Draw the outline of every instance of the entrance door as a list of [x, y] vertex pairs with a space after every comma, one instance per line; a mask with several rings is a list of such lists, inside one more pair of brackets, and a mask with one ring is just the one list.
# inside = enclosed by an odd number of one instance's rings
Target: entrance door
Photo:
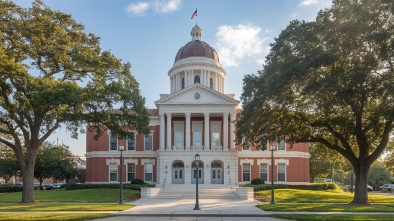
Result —
[[172, 173], [172, 184], [184, 184], [184, 166], [183, 162], [178, 161], [173, 164]]
[[219, 162], [213, 162], [211, 166], [212, 170], [211, 171], [211, 184], [223, 184], [224, 179], [223, 178], [223, 167], [221, 163]]
[[196, 164], [194, 161], [192, 164], [192, 184], [195, 184], [196, 182], [196, 178], [198, 173], [198, 182], [199, 184], [203, 184], [204, 183], [203, 174], [203, 164], [200, 160], [198, 163], [198, 170], [196, 170]]

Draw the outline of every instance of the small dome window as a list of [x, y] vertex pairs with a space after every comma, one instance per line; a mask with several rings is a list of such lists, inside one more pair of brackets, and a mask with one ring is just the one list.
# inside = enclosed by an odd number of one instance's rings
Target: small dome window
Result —
[[195, 75], [194, 82], [195, 83], [200, 83], [200, 77], [198, 74], [196, 77]]

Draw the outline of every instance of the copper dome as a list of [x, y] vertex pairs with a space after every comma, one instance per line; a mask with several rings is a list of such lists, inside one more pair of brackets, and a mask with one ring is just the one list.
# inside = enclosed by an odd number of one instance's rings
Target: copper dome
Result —
[[175, 63], [179, 60], [190, 57], [205, 57], [213, 59], [218, 62], [219, 62], [219, 58], [214, 48], [213, 48], [203, 41], [198, 40], [189, 41], [186, 45], [179, 49], [177, 54], [175, 58]]

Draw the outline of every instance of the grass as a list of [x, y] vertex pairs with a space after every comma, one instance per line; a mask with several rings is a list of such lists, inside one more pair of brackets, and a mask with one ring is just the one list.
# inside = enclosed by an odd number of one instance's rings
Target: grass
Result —
[[[324, 191], [303, 190], [289, 189], [275, 189], [275, 202], [280, 203], [350, 203], [353, 198], [353, 194], [346, 192]], [[369, 203], [394, 203], [394, 197], [390, 196], [376, 195], [369, 194]], [[255, 192], [255, 196], [257, 199], [262, 198], [266, 200], [270, 200], [271, 190], [264, 190], [262, 191]]]
[[128, 209], [134, 207], [126, 204], [56, 204], [40, 203], [38, 204], [4, 204], [0, 206], [0, 211], [4, 212], [5, 211], [9, 212], [16, 211], [120, 211]]
[[[34, 190], [35, 198], [36, 202], [67, 202], [90, 203], [114, 203], [119, 201], [119, 189], [95, 189], [73, 190], [69, 190], [60, 189], [56, 190]], [[2, 203], [17, 203], [21, 202], [22, 196], [22, 192], [16, 192], [14, 193], [9, 193], [1, 194], [0, 201]], [[123, 189], [123, 193], [125, 201], [131, 201], [131, 200], [139, 197], [140, 193], [139, 191], [127, 189]]]
[[257, 207], [264, 210], [269, 211], [295, 211], [300, 212], [298, 211], [319, 212], [394, 212], [394, 204], [379, 204], [367, 206], [353, 206], [345, 204], [265, 204], [263, 205], [258, 205]]
[[91, 213], [49, 213], [43, 212], [45, 213], [2, 213], [0, 216], [0, 221], [18, 221], [22, 220], [31, 221], [50, 221], [54, 220], [59, 221], [82, 221], [96, 219], [106, 218], [110, 217], [114, 217], [114, 215], [113, 214]]
[[271, 216], [277, 218], [293, 220], [302, 221], [392, 221], [393, 219], [393, 215], [382, 215], [378, 214], [370, 215], [359, 214], [343, 215], [330, 214], [330, 215], [325, 214], [323, 215], [318, 215], [290, 214], [276, 214]]

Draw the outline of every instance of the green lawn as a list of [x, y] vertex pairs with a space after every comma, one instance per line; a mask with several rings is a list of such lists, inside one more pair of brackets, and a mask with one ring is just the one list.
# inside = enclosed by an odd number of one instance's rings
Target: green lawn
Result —
[[49, 213], [44, 212], [40, 213], [2, 213], [0, 216], [0, 221], [18, 221], [22, 220], [27, 221], [50, 221], [54, 220], [59, 221], [81, 221], [97, 219], [112, 217], [114, 217], [114, 215], [113, 214], [91, 213]]
[[[73, 190], [69, 190], [60, 189], [56, 190], [35, 190], [35, 198], [36, 202], [68, 202], [91, 203], [114, 203], [119, 202], [119, 189], [95, 189]], [[17, 203], [21, 202], [22, 194], [21, 192], [16, 192], [14, 193], [7, 193], [1, 194], [0, 199], [0, 203]], [[130, 199], [134, 199], [139, 197], [140, 192], [135, 190], [125, 189], [123, 191], [125, 201], [130, 201]]]
[[0, 207], [0, 211], [6, 211], [10, 212], [15, 211], [120, 211], [128, 209], [134, 207], [127, 204], [71, 204], [67, 203], [65, 204], [43, 203], [38, 203], [36, 204], [2, 204]]
[[268, 204], [258, 205], [257, 207], [264, 210], [269, 211], [295, 211], [300, 212], [298, 211], [319, 212], [394, 212], [394, 204], [378, 204], [367, 206], [353, 206], [346, 204], [322, 204]]
[[337, 215], [333, 214], [327, 215], [328, 214], [320, 215], [309, 215], [299, 214], [295, 215], [291, 214], [283, 214], [279, 215], [273, 215], [273, 217], [277, 218], [293, 220], [302, 221], [393, 221], [393, 215], [375, 215], [377, 214], [371, 215], [356, 214], [348, 215]]
[[[280, 203], [350, 203], [353, 198], [353, 193], [343, 192], [321, 191], [307, 190], [285, 189], [275, 189], [275, 202]], [[369, 199], [370, 203], [394, 203], [394, 196], [389, 196], [377, 195], [369, 194]], [[262, 198], [269, 202], [271, 194], [271, 190], [265, 190], [261, 191], [255, 192], [255, 196], [257, 199]]]

